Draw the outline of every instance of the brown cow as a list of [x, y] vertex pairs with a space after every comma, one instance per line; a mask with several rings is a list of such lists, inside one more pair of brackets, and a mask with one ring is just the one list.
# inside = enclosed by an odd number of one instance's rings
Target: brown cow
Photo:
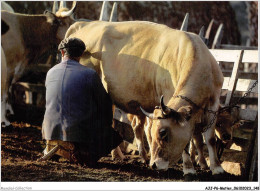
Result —
[[[47, 51], [53, 50], [56, 51], [56, 47], [59, 42], [64, 38], [67, 28], [76, 21], [71, 17], [76, 7], [76, 3], [74, 2], [72, 9], [68, 10], [67, 8], [60, 6], [60, 8], [57, 12], [53, 13], [48, 11], [44, 14], [38, 15], [32, 15], [15, 13], [4, 10], [1, 10], [1, 22], [5, 23], [9, 26], [9, 30], [4, 34], [2, 36], [1, 44], [6, 60], [7, 71], [6, 82], [7, 83], [6, 87], [10, 92], [10, 88], [13, 83], [17, 82], [22, 75], [24, 70], [28, 65], [36, 63], [40, 56]], [[10, 123], [2, 117], [1, 121], [8, 124]], [[54, 6], [53, 10], [57, 10], [57, 6]], [[10, 104], [8, 109], [11, 110]], [[5, 115], [5, 110], [2, 114]]]

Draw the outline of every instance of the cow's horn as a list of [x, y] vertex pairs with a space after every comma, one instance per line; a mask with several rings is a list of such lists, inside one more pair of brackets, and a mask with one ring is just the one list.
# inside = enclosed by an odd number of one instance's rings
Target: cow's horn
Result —
[[156, 119], [158, 118], [154, 117], [153, 113], [146, 112], [140, 105], [140, 108], [144, 115], [146, 115], [148, 118], [152, 119]]
[[200, 35], [201, 39], [204, 39], [205, 27], [203, 25], [199, 32], [199, 37]]
[[180, 30], [183, 31], [187, 31], [188, 25], [189, 13], [186, 13], [186, 14], [181, 27]]
[[210, 34], [214, 21], [214, 19], [212, 19], [207, 29], [205, 36], [206, 39], [209, 39]]
[[207, 45], [207, 39], [204, 38], [205, 28], [203, 25], [202, 28], [200, 30], [199, 35], [203, 42]]
[[117, 20], [117, 5], [116, 1], [113, 5], [113, 7], [111, 13], [110, 20], [108, 21], [112, 22], [116, 22]]
[[59, 9], [67, 8], [67, 6], [66, 1], [60, 1], [60, 4]]
[[55, 14], [58, 10], [58, 2], [56, 1], [55, 0], [53, 4], [52, 13], [54, 13]]
[[61, 16], [64, 17], [71, 16], [74, 12], [76, 8], [77, 4], [76, 0], [75, 2], [74, 0], [73, 3], [72, 8], [68, 11], [63, 11], [61, 12]]
[[167, 116], [171, 111], [171, 109], [164, 104], [163, 97], [164, 97], [162, 94], [160, 102], [161, 110], [163, 114], [163, 115]]
[[108, 15], [108, 9], [107, 11], [108, 7], [108, 2], [107, 1], [103, 1], [102, 7], [99, 20], [102, 21], [108, 21], [109, 20]]

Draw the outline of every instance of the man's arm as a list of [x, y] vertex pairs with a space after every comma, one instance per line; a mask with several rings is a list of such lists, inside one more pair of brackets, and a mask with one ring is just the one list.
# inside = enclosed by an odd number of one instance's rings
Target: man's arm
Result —
[[97, 73], [95, 73], [93, 79], [93, 80], [94, 98], [97, 104], [98, 109], [100, 113], [100, 114], [104, 115], [104, 117], [108, 120], [112, 122], [113, 113], [112, 112], [112, 101], [109, 95], [106, 91], [102, 83], [100, 78]]

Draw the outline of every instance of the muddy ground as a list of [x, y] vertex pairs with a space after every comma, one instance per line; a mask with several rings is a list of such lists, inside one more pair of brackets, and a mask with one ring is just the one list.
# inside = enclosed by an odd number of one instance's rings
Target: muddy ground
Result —
[[[137, 155], [128, 155], [129, 159], [125, 161], [116, 160], [112, 161], [111, 156], [104, 157], [100, 159], [96, 168], [89, 168], [85, 166], [80, 166], [75, 164], [71, 164], [64, 159], [52, 160], [45, 162], [38, 162], [37, 160], [42, 156], [42, 152], [44, 148], [44, 142], [41, 138], [41, 126], [40, 124], [41, 118], [37, 118], [40, 120], [36, 124], [19, 121], [13, 121], [11, 127], [2, 127], [1, 136], [1, 181], [21, 182], [28, 181], [32, 182], [37, 181], [53, 181], [57, 182], [64, 181], [86, 181], [119, 182], [141, 182], [146, 181], [159, 182], [168, 181], [176, 182], [191, 180], [183, 178], [182, 168], [182, 164], [177, 164], [168, 170], [169, 171], [160, 172], [150, 169], [144, 164], [141, 162], [141, 158]], [[197, 177], [193, 177], [192, 181], [243, 181], [244, 177], [227, 174], [216, 177], [217, 176], [212, 176], [210, 170], [202, 170], [198, 167], [196, 167], [197, 173]]]

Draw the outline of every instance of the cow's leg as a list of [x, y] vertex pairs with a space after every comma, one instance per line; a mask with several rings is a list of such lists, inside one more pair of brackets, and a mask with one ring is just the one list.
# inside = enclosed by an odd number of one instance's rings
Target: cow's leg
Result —
[[11, 105], [7, 100], [5, 104], [6, 104], [5, 108], [7, 112], [8, 111], [9, 114], [12, 115], [14, 114], [14, 112]]
[[7, 95], [6, 110], [7, 112], [8, 110], [9, 114], [13, 115], [14, 113], [13, 109], [10, 103], [9, 102], [12, 94], [11, 87], [12, 89], [12, 85], [11, 85], [8, 91]]
[[149, 151], [150, 150], [152, 142], [151, 131], [152, 124], [152, 120], [147, 117], [146, 118], [145, 128], [144, 126], [145, 130], [144, 128], [145, 132], [145, 133], [149, 147]]
[[[115, 156], [120, 156], [118, 157], [122, 160], [124, 160], [126, 157], [122, 152], [119, 146], [117, 147], [111, 151], [112, 159], [113, 160], [117, 157]], [[115, 105], [112, 106], [113, 114], [114, 116], [115, 113]], [[115, 122], [113, 118], [113, 122], [112, 127], [115, 128]]]
[[183, 170], [184, 176], [189, 174], [194, 175], [196, 174], [196, 172], [192, 163], [190, 156], [188, 152], [189, 146], [189, 145], [188, 143], [182, 154], [183, 164]]
[[1, 122], [4, 126], [8, 126], [12, 123], [8, 122], [10, 121], [6, 119], [6, 109], [7, 95], [6, 93], [3, 93], [1, 103]]
[[201, 168], [202, 169], [206, 169], [208, 168], [203, 152], [203, 138], [201, 133], [200, 133], [193, 135], [193, 139], [195, 147], [197, 148], [198, 156], [198, 161]]
[[145, 116], [135, 116], [135, 117], [132, 121], [131, 125], [133, 129], [136, 140], [137, 146], [140, 154], [144, 161], [145, 162], [149, 161], [148, 160], [147, 154], [144, 146], [144, 142], [143, 138], [144, 134], [144, 130]]
[[[217, 157], [216, 146], [215, 132], [215, 128], [216, 118], [214, 122], [211, 126], [211, 127], [206, 130], [207, 131], [203, 133], [208, 150], [209, 154], [210, 164], [210, 170], [211, 170], [213, 175], [218, 174], [224, 173], [224, 171], [220, 164], [220, 163]], [[210, 109], [217, 112], [219, 104], [217, 101]], [[209, 119], [208, 123], [210, 123], [213, 119], [214, 117], [211, 113]]]
[[190, 147], [189, 151], [191, 160], [194, 166], [196, 163], [195, 157], [196, 153], [196, 148], [194, 144], [194, 140], [192, 139], [190, 142]]
[[113, 160], [115, 160], [116, 156], [120, 156], [118, 157], [122, 160], [126, 159], [126, 157], [122, 152], [119, 146], [117, 147], [111, 151], [112, 159]]

